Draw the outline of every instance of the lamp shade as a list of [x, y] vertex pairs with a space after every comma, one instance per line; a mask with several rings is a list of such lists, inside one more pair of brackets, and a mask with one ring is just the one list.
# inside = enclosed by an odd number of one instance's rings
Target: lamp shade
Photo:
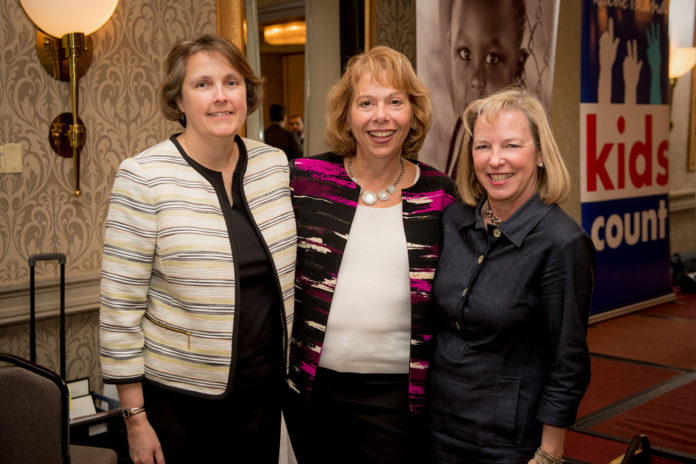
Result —
[[690, 71], [696, 63], [696, 47], [670, 47], [669, 70], [669, 78], [674, 79], [678, 78]]
[[88, 35], [100, 28], [110, 17], [119, 0], [20, 0], [22, 7], [33, 23], [46, 34], [59, 38], [66, 34], [79, 32]]

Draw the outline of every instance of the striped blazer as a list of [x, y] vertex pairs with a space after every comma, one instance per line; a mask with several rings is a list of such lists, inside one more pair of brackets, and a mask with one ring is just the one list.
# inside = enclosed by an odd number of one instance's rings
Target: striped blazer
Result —
[[[298, 244], [295, 311], [296, 317], [291, 341], [289, 383], [291, 389], [307, 398], [311, 393], [312, 385], [319, 362], [336, 280], [358, 202], [360, 189], [345, 172], [342, 157], [329, 153], [318, 156], [294, 160], [291, 164], [291, 187], [293, 191], [293, 204], [297, 221]], [[420, 166], [420, 176], [415, 185], [402, 190], [402, 215], [408, 250], [411, 310], [411, 337], [409, 375], [410, 409], [412, 413], [421, 413], [425, 400], [425, 387], [429, 366], [432, 325], [431, 291], [439, 250], [441, 231], [440, 219], [443, 210], [455, 201], [456, 189], [453, 180], [424, 163], [414, 162]]]
[[[105, 383], [124, 383], [147, 380], [169, 388], [207, 397], [223, 396], [228, 389], [234, 363], [237, 323], [235, 312], [237, 268], [232, 251], [231, 239], [215, 189], [180, 153], [170, 138], [123, 162], [116, 174], [105, 227], [100, 306], [100, 362]], [[237, 138], [241, 156], [247, 155], [248, 162], [243, 184], [243, 190], [252, 221], [259, 230], [272, 257], [272, 265], [277, 275], [278, 291], [282, 293], [285, 342], [289, 337], [293, 316], [296, 231], [290, 196], [287, 158], [282, 151], [252, 140]]]

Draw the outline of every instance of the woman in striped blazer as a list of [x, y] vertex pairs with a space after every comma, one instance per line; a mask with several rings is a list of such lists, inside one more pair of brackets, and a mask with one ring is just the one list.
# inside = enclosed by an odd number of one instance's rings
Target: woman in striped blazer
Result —
[[126, 424], [131, 457], [135, 463], [222, 462], [221, 458], [268, 463], [279, 461], [280, 406], [293, 305], [293, 288], [296, 246], [295, 223], [291, 205], [287, 159], [281, 150], [238, 136], [248, 114], [261, 103], [263, 79], [255, 75], [238, 48], [217, 35], [204, 35], [196, 39], [178, 42], [169, 53], [160, 97], [166, 118], [180, 122], [185, 130], [123, 162], [116, 175], [106, 223], [102, 272], [100, 320], [101, 360], [104, 382], [117, 384]]

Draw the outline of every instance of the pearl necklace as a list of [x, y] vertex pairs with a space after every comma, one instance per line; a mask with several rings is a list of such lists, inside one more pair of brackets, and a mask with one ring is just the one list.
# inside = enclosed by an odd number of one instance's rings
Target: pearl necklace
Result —
[[503, 219], [501, 219], [495, 216], [492, 211], [489, 205], [486, 210], [486, 214], [493, 224], [497, 226], [500, 225], [503, 221]]
[[[375, 193], [375, 192], [367, 190], [363, 191], [361, 186], [361, 198], [364, 204], [370, 206], [376, 203], [377, 199], [381, 201], [387, 201], [390, 194], [394, 194], [396, 191], [396, 187], [401, 180], [405, 172], [405, 166], [403, 161], [400, 157], [401, 171], [394, 183]], [[349, 157], [347, 165], [347, 173], [353, 182], [359, 185], [359, 183], [352, 170], [352, 157]]]

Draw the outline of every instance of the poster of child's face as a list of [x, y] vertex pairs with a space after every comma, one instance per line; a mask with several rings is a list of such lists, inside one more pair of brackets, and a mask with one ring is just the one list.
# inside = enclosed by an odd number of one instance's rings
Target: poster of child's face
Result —
[[420, 159], [452, 175], [461, 141], [458, 117], [471, 102], [512, 84], [521, 85], [538, 93], [549, 109], [550, 104], [557, 9], [557, 0], [417, 0], [417, 74], [431, 90], [433, 105], [433, 125], [420, 154]]

